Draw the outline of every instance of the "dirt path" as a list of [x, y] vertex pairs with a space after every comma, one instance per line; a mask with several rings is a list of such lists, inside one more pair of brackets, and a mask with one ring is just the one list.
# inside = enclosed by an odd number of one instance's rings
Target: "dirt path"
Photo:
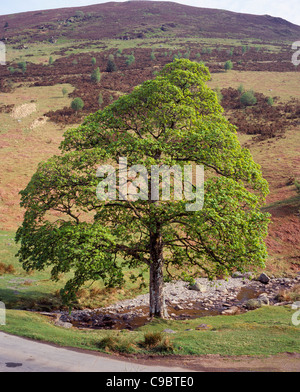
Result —
[[[247, 356], [229, 357], [223, 357], [219, 355], [208, 355], [196, 357], [192, 356], [181, 357], [169, 359], [167, 361], [168, 365], [176, 366], [180, 366], [193, 371], [212, 372], [300, 372], [300, 353], [283, 353], [274, 356], [262, 357], [251, 357]], [[158, 358], [154, 363], [162, 365], [164, 364], [164, 358]], [[155, 361], [152, 357], [150, 361]]]

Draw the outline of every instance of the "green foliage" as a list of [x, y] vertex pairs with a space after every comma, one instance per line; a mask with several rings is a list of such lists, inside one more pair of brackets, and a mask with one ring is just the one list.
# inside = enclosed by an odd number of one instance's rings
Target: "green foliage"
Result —
[[92, 72], [91, 77], [92, 82], [97, 83], [99, 83], [101, 79], [101, 77], [100, 68], [98, 67]]
[[101, 92], [99, 93], [98, 102], [98, 103], [100, 107], [103, 103], [103, 97]]
[[224, 65], [224, 69], [227, 71], [232, 69], [233, 68], [233, 64], [231, 60], [227, 60]]
[[170, 340], [168, 336], [166, 336], [161, 332], [146, 332], [144, 335], [144, 340], [140, 342], [140, 346], [141, 346], [148, 350], [156, 352], [167, 352], [172, 353], [174, 350], [174, 346], [172, 342]]
[[97, 60], [96, 59], [94, 56], [91, 60], [92, 65], [96, 65]]
[[268, 97], [267, 100], [268, 105], [273, 106], [274, 102], [274, 99], [272, 97]]
[[[136, 87], [130, 94], [122, 96], [104, 109], [88, 116], [80, 126], [67, 131], [61, 144], [61, 155], [53, 157], [40, 165], [27, 186], [21, 193], [21, 205], [25, 210], [23, 223], [18, 230], [16, 239], [20, 244], [19, 258], [26, 270], [51, 268], [52, 279], [58, 279], [60, 274], [72, 271], [74, 275], [67, 283], [61, 294], [65, 302], [72, 305], [76, 292], [85, 282], [101, 279], [109, 286], [123, 284], [123, 266], [131, 268], [145, 266], [151, 270], [163, 261], [166, 268], [173, 266], [180, 276], [182, 271], [189, 271], [191, 266], [199, 273], [204, 273], [211, 278], [237, 270], [244, 271], [258, 266], [263, 268], [267, 253], [264, 240], [270, 216], [260, 211], [268, 191], [268, 184], [262, 177], [260, 166], [254, 162], [249, 150], [240, 146], [235, 128], [224, 116], [215, 92], [205, 85], [210, 78], [208, 67], [183, 58], [166, 65], [154, 80], [149, 80]], [[203, 165], [207, 174], [205, 185], [205, 202], [202, 209], [195, 211], [187, 211], [185, 197], [180, 200], [126, 200], [120, 200], [120, 188], [116, 187], [116, 200], [98, 200], [96, 193], [99, 183], [96, 173], [97, 166], [114, 162], [118, 173], [118, 157], [127, 157], [127, 166], [142, 165], [148, 172], [148, 184], [151, 184], [151, 168], [155, 165], [177, 165], [182, 169], [187, 165]], [[132, 179], [128, 179], [128, 185], [135, 186]], [[153, 279], [149, 287], [153, 290]]]
[[256, 104], [257, 100], [255, 96], [253, 91], [247, 91], [243, 93], [240, 99], [241, 103], [245, 106], [251, 106]]
[[109, 72], [113, 72], [117, 70], [116, 63], [115, 65], [114, 57], [113, 55], [109, 55], [107, 63], [106, 71]]
[[218, 101], [220, 104], [223, 98], [223, 96], [221, 92], [219, 87], [215, 88], [214, 90], [217, 96]]
[[152, 61], [155, 61], [156, 59], [155, 52], [152, 51], [150, 57]]
[[64, 87], [63, 86], [62, 91], [63, 96], [67, 95], [68, 91], [66, 87]]
[[241, 84], [240, 84], [237, 90], [238, 90], [238, 91], [241, 95], [245, 90], [244, 86]]
[[9, 67], [8, 68], [9, 72], [12, 74], [13, 74], [18, 71], [13, 67], [11, 66]]
[[190, 50], [189, 50], [185, 52], [183, 56], [183, 58], [188, 59], [190, 58]]
[[23, 73], [24, 74], [26, 73], [27, 67], [27, 63], [23, 61], [24, 62], [20, 62], [17, 64], [19, 68]]
[[131, 66], [135, 61], [135, 57], [133, 53], [129, 55], [128, 55], [126, 59], [126, 62], [127, 66]]
[[116, 336], [106, 336], [96, 343], [97, 348], [107, 351], [123, 353], [132, 353], [136, 351], [134, 344], [132, 343], [132, 339], [123, 339]]
[[71, 104], [71, 108], [76, 111], [79, 111], [83, 109], [84, 105], [84, 103], [82, 99], [78, 97], [74, 99]]
[[50, 56], [49, 61], [49, 65], [53, 65], [54, 61], [52, 56]]

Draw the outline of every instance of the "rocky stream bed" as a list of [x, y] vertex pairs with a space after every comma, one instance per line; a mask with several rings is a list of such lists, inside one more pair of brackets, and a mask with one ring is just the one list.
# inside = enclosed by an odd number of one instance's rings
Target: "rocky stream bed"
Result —
[[[266, 274], [261, 274], [259, 278], [253, 280], [248, 274], [237, 274], [227, 280], [218, 280], [210, 281], [205, 278], [198, 278], [194, 285], [181, 281], [174, 282], [165, 284], [165, 296], [169, 317], [173, 319], [188, 319], [220, 314], [227, 315], [239, 314], [266, 305], [277, 306], [287, 304], [287, 302], [280, 302], [277, 295], [284, 290], [289, 290], [295, 285], [300, 284], [300, 275], [294, 278], [278, 278], [270, 279]], [[132, 299], [125, 300], [105, 308], [78, 310], [70, 312], [60, 312], [56, 314], [56, 324], [66, 328], [74, 326], [78, 328], [107, 329], [125, 329], [132, 330], [147, 323], [150, 319], [148, 315], [149, 309], [149, 295], [145, 294]]]

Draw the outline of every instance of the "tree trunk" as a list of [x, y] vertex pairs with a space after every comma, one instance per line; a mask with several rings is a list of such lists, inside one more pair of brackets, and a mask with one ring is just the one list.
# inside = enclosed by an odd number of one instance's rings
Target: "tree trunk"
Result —
[[164, 264], [163, 255], [163, 247], [162, 238], [160, 233], [152, 233], [150, 236], [150, 252], [151, 256], [150, 275], [150, 317], [154, 317], [167, 318], [168, 316], [167, 310], [165, 302], [163, 283], [163, 262]]

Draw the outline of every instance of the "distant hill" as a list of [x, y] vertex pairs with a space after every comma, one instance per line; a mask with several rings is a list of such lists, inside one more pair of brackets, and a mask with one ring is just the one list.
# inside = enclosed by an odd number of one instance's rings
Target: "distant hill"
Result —
[[112, 2], [82, 7], [57, 9], [22, 13], [0, 16], [0, 39], [12, 42], [31, 42], [49, 40], [55, 40], [59, 38], [74, 39], [97, 39], [110, 38], [125, 39], [155, 37], [202, 37], [246, 39], [253, 38], [267, 41], [276, 40], [293, 42], [300, 39], [300, 26], [291, 23], [283, 19], [266, 15], [262, 16], [232, 12], [223, 10], [194, 7], [171, 2], [145, 1], [130, 1], [122, 3]]

